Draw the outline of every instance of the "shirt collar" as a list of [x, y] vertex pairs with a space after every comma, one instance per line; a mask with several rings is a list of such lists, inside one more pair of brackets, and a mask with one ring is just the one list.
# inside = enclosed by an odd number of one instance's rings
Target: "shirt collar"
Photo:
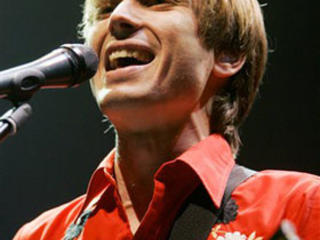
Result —
[[213, 134], [192, 147], [177, 158], [189, 166], [190, 166], [197, 175], [209, 194], [215, 206], [219, 208], [222, 200], [227, 182], [232, 169], [234, 167], [235, 163], [231, 149], [229, 145], [225, 139], [221, 136], [217, 134]]
[[[230, 172], [235, 164], [231, 150], [229, 145], [223, 137], [217, 134], [213, 134], [200, 142], [193, 146], [174, 160], [163, 164], [160, 168], [156, 175], [160, 173], [165, 167], [178, 161], [180, 161], [188, 165], [196, 174], [206, 189], [216, 207], [220, 207], [224, 192]], [[94, 202], [98, 201], [107, 188], [111, 185], [116, 186], [115, 182], [113, 170], [115, 154], [115, 149], [113, 149], [98, 166], [90, 180], [85, 201], [81, 212]]]
[[110, 187], [110, 185], [116, 185], [115, 180], [113, 176], [113, 169], [115, 154], [115, 149], [113, 149], [104, 159], [99, 165], [92, 175], [90, 180], [88, 186], [84, 203], [78, 215], [77, 219], [80, 215], [85, 209], [94, 209], [98, 201], [99, 201], [106, 189]]

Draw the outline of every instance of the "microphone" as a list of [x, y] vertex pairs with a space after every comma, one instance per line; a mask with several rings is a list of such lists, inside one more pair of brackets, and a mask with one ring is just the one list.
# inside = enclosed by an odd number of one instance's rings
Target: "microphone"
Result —
[[95, 52], [90, 48], [81, 44], [65, 44], [48, 54], [32, 62], [0, 72], [0, 98], [6, 98], [16, 103], [29, 100], [36, 91], [45, 88], [66, 88], [79, 85], [81, 83], [93, 77], [97, 70], [98, 64], [98, 58]]

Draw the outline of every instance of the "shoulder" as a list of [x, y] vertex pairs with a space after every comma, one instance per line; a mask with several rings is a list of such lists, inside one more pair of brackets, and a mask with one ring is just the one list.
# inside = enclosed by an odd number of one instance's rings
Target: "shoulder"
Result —
[[279, 190], [279, 194], [290, 194], [305, 193], [314, 191], [318, 191], [320, 187], [320, 177], [312, 174], [307, 173], [290, 171], [270, 170], [263, 170], [265, 171], [258, 172], [253, 176], [239, 186], [239, 189], [250, 187], [248, 188], [262, 189], [263, 191], [272, 190], [274, 194]]
[[60, 206], [54, 208], [43, 213], [30, 222], [23, 225], [15, 235], [14, 240], [36, 240], [45, 239], [45, 236], [50, 236], [51, 234], [51, 239], [61, 239], [64, 233], [67, 228], [72, 222], [81, 209], [83, 202], [85, 198], [85, 194], [71, 201]]
[[279, 223], [284, 219], [288, 219], [292, 221], [297, 228], [300, 236], [304, 239], [316, 239], [320, 231], [318, 227], [320, 224], [320, 177], [315, 175], [299, 172], [287, 171], [265, 170], [258, 173], [248, 179], [237, 187], [232, 195], [239, 204], [241, 214], [245, 215], [251, 212], [254, 219], [259, 219], [267, 227], [275, 223]]
[[275, 200], [280, 198], [287, 201], [292, 200], [311, 200], [315, 198], [320, 198], [320, 177], [312, 174], [300, 172], [289, 171], [269, 170], [265, 170], [257, 173], [239, 185], [234, 191], [234, 195], [238, 196], [243, 195], [252, 195], [253, 193], [259, 198], [263, 196], [269, 199], [270, 201], [274, 199]]

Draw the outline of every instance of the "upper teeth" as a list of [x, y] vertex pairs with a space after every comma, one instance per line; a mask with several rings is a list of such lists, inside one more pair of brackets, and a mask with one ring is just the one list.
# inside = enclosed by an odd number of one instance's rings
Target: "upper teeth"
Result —
[[116, 50], [109, 55], [109, 60], [111, 64], [117, 59], [120, 58], [135, 58], [139, 61], [144, 62], [148, 62], [152, 60], [152, 55], [149, 53], [145, 51], [131, 50]]

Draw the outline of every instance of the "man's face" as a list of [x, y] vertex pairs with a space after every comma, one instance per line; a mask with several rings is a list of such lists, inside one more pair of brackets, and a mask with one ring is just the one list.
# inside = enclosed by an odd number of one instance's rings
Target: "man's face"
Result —
[[101, 12], [105, 7], [109, 13], [101, 13], [100, 19], [94, 24], [89, 41], [90, 45], [96, 50], [100, 58], [98, 71], [92, 81], [92, 89], [103, 114], [107, 115], [116, 128], [139, 129], [153, 128], [155, 126], [175, 124], [185, 120], [199, 104], [203, 97], [214, 62], [213, 51], [206, 50], [198, 36], [197, 20], [187, 0], [183, 0], [176, 3], [169, 1], [143, 0], [100, 0]]

